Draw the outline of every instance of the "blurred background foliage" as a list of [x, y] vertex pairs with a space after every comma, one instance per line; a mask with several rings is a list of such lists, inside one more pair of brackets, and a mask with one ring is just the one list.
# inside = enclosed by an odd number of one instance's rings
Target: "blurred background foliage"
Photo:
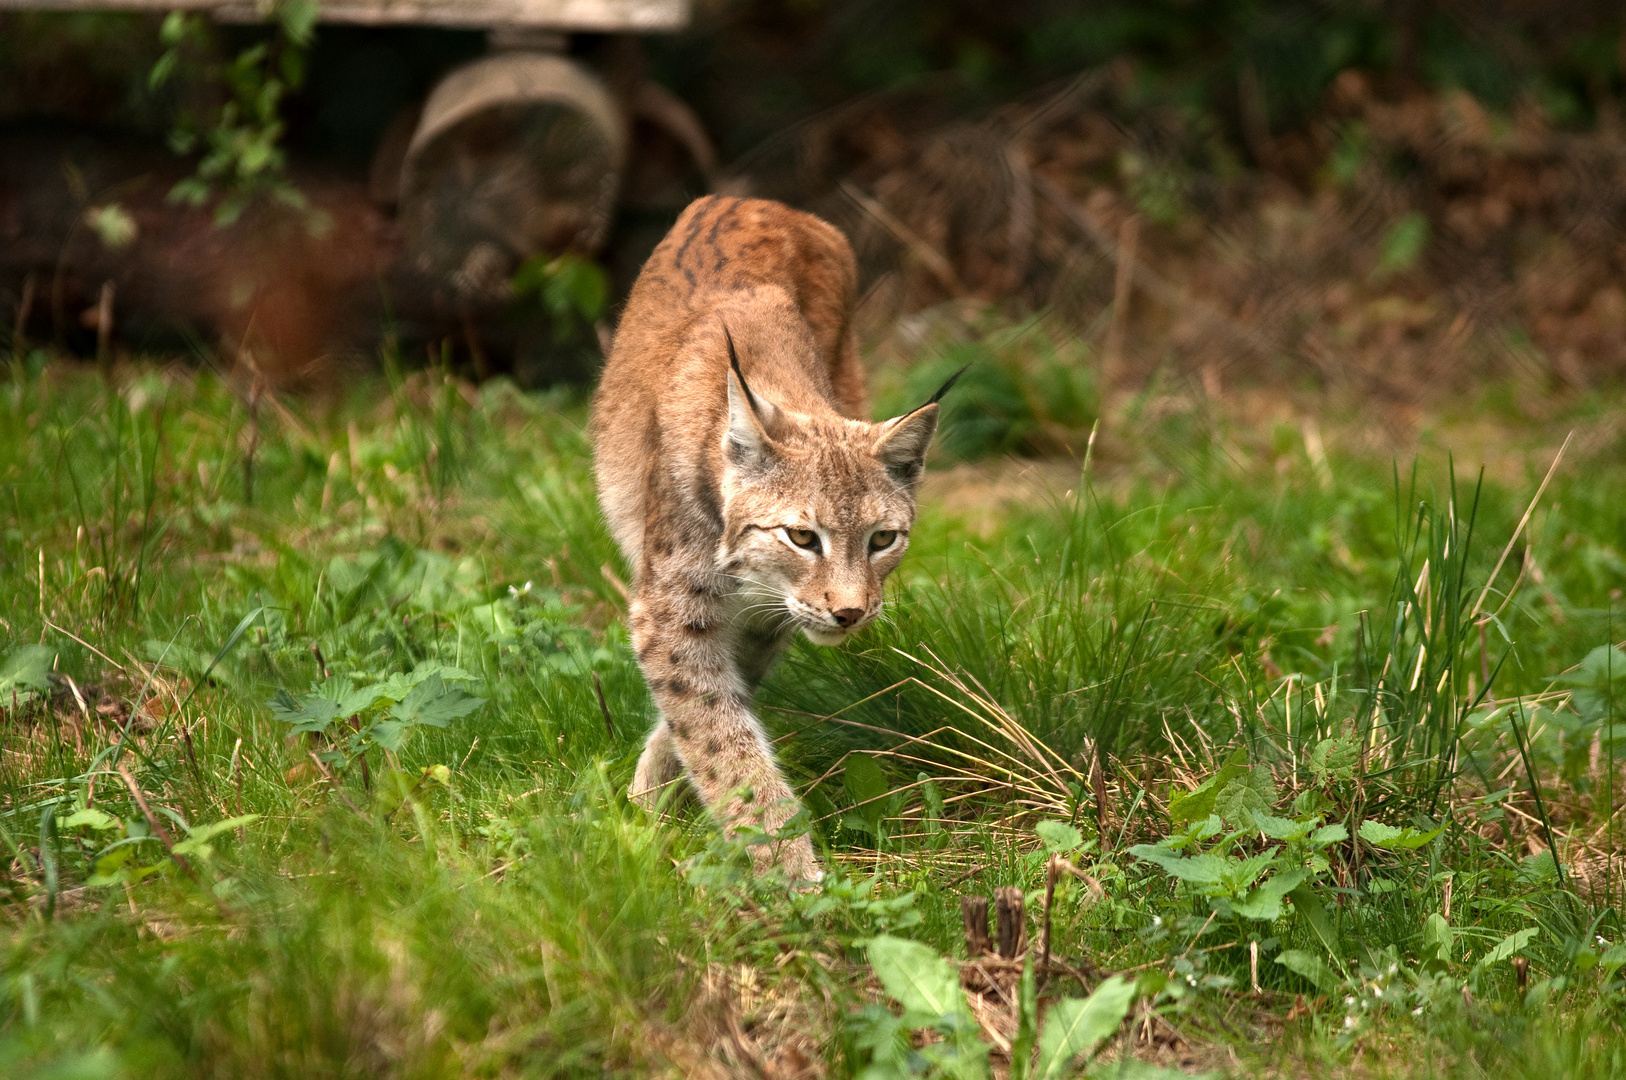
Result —
[[1114, 60], [1132, 62], [1137, 97], [1208, 115], [1240, 155], [1245, 153], [1246, 97], [1257, 94], [1263, 122], [1276, 131], [1304, 123], [1315, 113], [1336, 74], [1354, 67], [1425, 83], [1438, 90], [1464, 89], [1492, 108], [1509, 108], [1523, 95], [1535, 95], [1567, 123], [1590, 124], [1622, 89], [1622, 11], [1608, 0], [1489, 0], [1147, 0], [1140, 2], [1041, 0], [988, 4], [965, 0], [814, 0], [781, 4], [746, 1], [702, 4], [692, 33], [650, 42], [660, 78], [699, 106], [731, 152], [742, 153], [789, 122], [850, 99], [928, 78], [952, 89], [954, 108], [987, 107]]
[[[1352, 68], [1418, 82], [1438, 90], [1463, 89], [1490, 109], [1508, 109], [1528, 96], [1568, 127], [1610, 120], [1623, 87], [1623, 10], [1607, 0], [1145, 0], [1141, 2], [1038, 0], [987, 4], [964, 0], [699, 0], [689, 31], [645, 39], [652, 73], [699, 109], [727, 159], [737, 157], [791, 124], [857, 97], [928, 82], [942, 97], [941, 109], [963, 112], [995, 105], [1112, 61], [1132, 64], [1133, 98], [1205, 115], [1239, 158], [1247, 159], [1247, 125], [1260, 122], [1277, 132], [1312, 119], [1337, 73]], [[46, 117], [155, 134], [166, 130], [180, 90], [148, 87], [148, 72], [164, 50], [157, 17], [112, 13], [7, 13], [0, 15], [0, 122]], [[292, 143], [302, 151], [361, 166], [399, 107], [422, 96], [441, 72], [483, 51], [483, 35], [472, 31], [324, 26], [315, 45], [308, 86], [288, 108]], [[255, 27], [219, 27], [216, 32], [227, 47], [266, 33]], [[572, 50], [591, 55], [603, 42], [580, 34]]]
[[[251, 125], [256, 159], [286, 160], [295, 189], [311, 193], [312, 220], [338, 226], [254, 259], [256, 302], [290, 325], [254, 327], [292, 355], [272, 381], [341, 376], [336, 358], [375, 369], [379, 335], [477, 378], [507, 371], [526, 384], [587, 381], [636, 270], [687, 201], [711, 189], [776, 197], [824, 216], [847, 231], [860, 259], [865, 344], [889, 363], [955, 352], [898, 390], [914, 393], [939, 371], [989, 349], [982, 305], [1018, 340], [1036, 313], [1078, 347], [1064, 359], [992, 363], [966, 385], [991, 421], [980, 452], [1076, 447], [1090, 397], [1144, 388], [1160, 371], [1199, 381], [1207, 394], [1244, 381], [1348, 391], [1363, 400], [1418, 402], [1513, 379], [1515, 402], [1612, 383], [1626, 371], [1626, 195], [1626, 13], [1605, 0], [1149, 0], [1135, 3], [699, 0], [688, 30], [639, 40], [576, 34], [566, 48], [615, 87], [648, 75], [692, 107], [720, 152], [721, 170], [698, 169], [669, 139], [638, 126], [617, 220], [603, 251], [588, 304], [530, 274], [512, 280], [509, 310], [473, 314], [428, 309], [423, 282], [379, 278], [379, 265], [406, 271], [384, 149], [410, 131], [417, 104], [444, 73], [487, 50], [481, 32], [321, 25], [274, 112]], [[276, 35], [271, 27], [214, 25], [167, 62], [159, 16], [11, 13], [0, 15], [0, 146], [18, 191], [59, 187], [16, 204], [18, 237], [41, 239], [32, 255], [0, 251], [0, 304], [17, 301], [25, 273], [57, 275], [51, 320], [57, 347], [88, 353], [98, 286], [120, 276], [118, 329], [137, 350], [241, 338], [242, 315], [186, 285], [154, 299], [128, 287], [143, 267], [229, 262], [230, 253], [151, 222], [169, 212], [128, 178], [183, 167], [162, 144], [195, 117], [225, 116], [241, 93], [220, 75]], [[140, 238], [121, 255], [83, 245], [132, 221]], [[897, 320], [918, 316], [924, 329], [900, 339]], [[165, 321], [184, 323], [181, 335], [155, 336]]]

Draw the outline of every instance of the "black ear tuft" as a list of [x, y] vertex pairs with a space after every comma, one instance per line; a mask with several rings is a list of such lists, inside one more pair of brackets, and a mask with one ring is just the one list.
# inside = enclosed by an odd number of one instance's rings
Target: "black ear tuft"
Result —
[[736, 348], [726, 322], [722, 325], [732, 370], [742, 390], [751, 409], [760, 419], [762, 412], [758, 400], [749, 387], [742, 373]]
[[945, 382], [930, 398], [926, 404], [937, 404], [965, 373], [971, 366], [969, 362], [948, 378]]
[[740, 467], [759, 467], [771, 460], [775, 451], [771, 431], [780, 424], [780, 412], [773, 403], [757, 397], [746, 383], [732, 337], [725, 323], [723, 327], [733, 376], [727, 377], [728, 426], [725, 438], [725, 449], [731, 462]]
[[940, 406], [934, 401], [881, 425], [881, 434], [872, 447], [872, 452], [885, 466], [894, 479], [912, 489], [923, 471], [925, 456], [938, 422]]

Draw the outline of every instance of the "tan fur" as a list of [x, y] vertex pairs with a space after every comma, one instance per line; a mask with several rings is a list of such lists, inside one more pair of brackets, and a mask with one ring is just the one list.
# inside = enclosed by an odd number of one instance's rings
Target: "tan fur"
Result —
[[[774, 835], [798, 809], [751, 706], [755, 688], [797, 628], [820, 644], [836, 644], [880, 614], [884, 579], [904, 554], [915, 513], [915, 488], [939, 412], [935, 403], [879, 425], [864, 422], [865, 395], [852, 321], [856, 274], [851, 247], [834, 226], [774, 202], [713, 196], [691, 204], [647, 261], [631, 293], [594, 404], [595, 463], [601, 506], [637, 580], [629, 618], [634, 647], [661, 715], [638, 764], [631, 795], [648, 805], [685, 770], [702, 799], [732, 831], [751, 826]], [[778, 864], [793, 880], [817, 878], [818, 864], [806, 835], [755, 847], [759, 869]], [[730, 339], [744, 382], [730, 372]]]

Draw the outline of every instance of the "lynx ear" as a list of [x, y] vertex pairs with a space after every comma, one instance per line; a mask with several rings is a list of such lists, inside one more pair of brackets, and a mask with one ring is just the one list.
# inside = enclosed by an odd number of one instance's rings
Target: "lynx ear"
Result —
[[885, 422], [881, 427], [881, 433], [872, 447], [872, 453], [883, 462], [895, 479], [908, 486], [914, 486], [923, 470], [925, 456], [938, 425], [940, 410], [938, 403], [967, 369], [968, 365], [951, 376], [925, 404], [909, 413]]
[[728, 429], [725, 441], [725, 451], [730, 461], [737, 465], [757, 464], [772, 456], [775, 448], [769, 432], [778, 424], [779, 411], [773, 404], [756, 396], [745, 381], [732, 338], [725, 323], [723, 328], [728, 350], [731, 370], [727, 380], [728, 402]]
[[913, 486], [918, 480], [924, 468], [924, 459], [938, 423], [940, 409], [935, 400], [903, 416], [887, 421], [881, 425], [881, 433], [872, 447], [872, 452], [885, 466], [894, 479], [907, 486]]

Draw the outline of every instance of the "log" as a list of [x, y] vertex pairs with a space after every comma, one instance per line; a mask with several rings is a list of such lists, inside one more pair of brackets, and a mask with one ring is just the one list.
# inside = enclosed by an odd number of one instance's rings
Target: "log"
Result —
[[988, 920], [989, 898], [980, 896], [962, 896], [961, 903], [968, 959], [973, 960], [992, 952], [992, 945], [988, 933]]
[[1025, 921], [1023, 892], [1017, 887], [1002, 887], [996, 890], [995, 900], [997, 927], [997, 949], [999, 956], [1005, 959], [1015, 959], [1021, 952], [1025, 944]]

